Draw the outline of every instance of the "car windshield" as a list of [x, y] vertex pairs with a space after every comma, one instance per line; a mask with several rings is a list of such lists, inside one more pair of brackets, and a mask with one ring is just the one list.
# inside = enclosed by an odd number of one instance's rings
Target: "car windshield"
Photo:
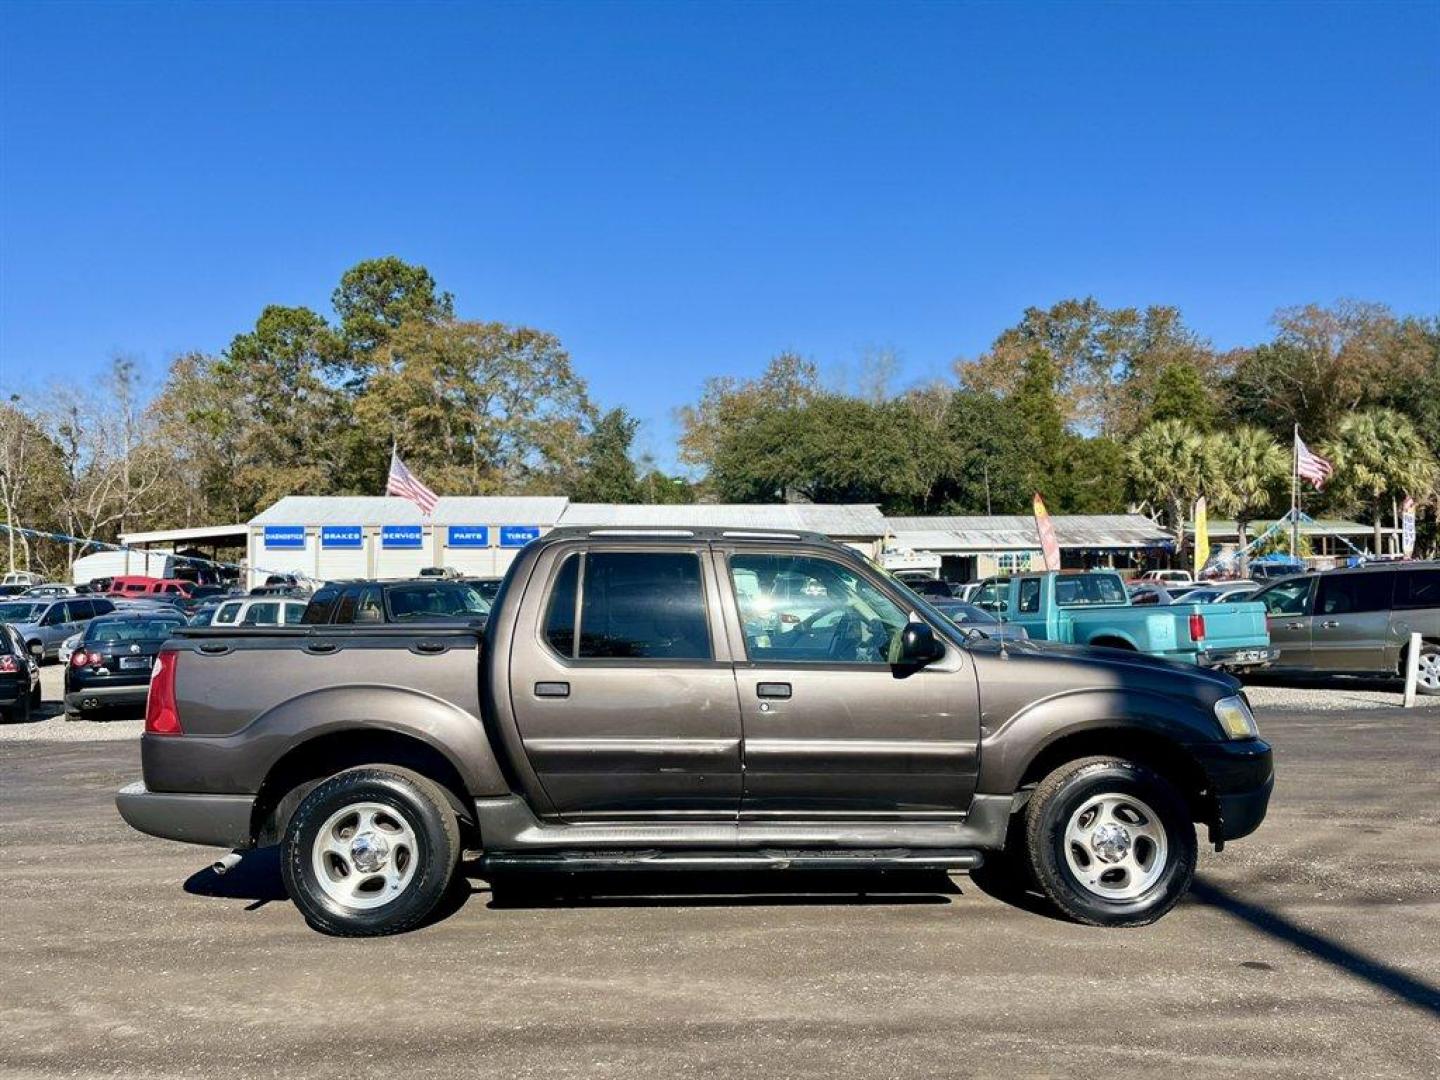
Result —
[[33, 603], [12, 602], [0, 604], [0, 621], [15, 623], [26, 623], [38, 620], [49, 605], [42, 603]]
[[397, 621], [433, 618], [470, 618], [488, 615], [491, 606], [472, 586], [457, 582], [436, 581], [392, 587], [387, 593], [392, 616]]
[[934, 602], [934, 606], [954, 622], [959, 625], [974, 624], [998, 624], [999, 620], [992, 614], [974, 605], [965, 602], [940, 600]]
[[93, 621], [87, 629], [85, 640], [87, 644], [100, 644], [162, 640], [168, 637], [176, 627], [183, 625], [183, 621], [175, 618], [127, 618], [123, 619], [103, 619]]
[[1126, 593], [1119, 576], [1111, 574], [1080, 574], [1058, 577], [1055, 582], [1056, 603], [1062, 607], [1117, 604], [1126, 604]]

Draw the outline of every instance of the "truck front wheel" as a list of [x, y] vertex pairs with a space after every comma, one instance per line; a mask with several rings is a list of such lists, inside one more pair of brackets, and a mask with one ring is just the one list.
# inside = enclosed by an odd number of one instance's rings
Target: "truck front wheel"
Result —
[[341, 773], [316, 786], [300, 804], [288, 823], [283, 842], [282, 872], [289, 895], [313, 928], [337, 936], [374, 936], [401, 932], [417, 926], [434, 910], [450, 886], [460, 854], [459, 826], [446, 798], [433, 782], [406, 769], [373, 765]]
[[1120, 927], [1145, 925], [1158, 919], [1177, 903], [1192, 882], [1197, 856], [1196, 833], [1182, 795], [1172, 783], [1144, 764], [1113, 757], [1089, 757], [1066, 763], [1053, 771], [1040, 783], [1025, 809], [1027, 853], [1037, 884], [1057, 908], [1076, 921], [1091, 925]]

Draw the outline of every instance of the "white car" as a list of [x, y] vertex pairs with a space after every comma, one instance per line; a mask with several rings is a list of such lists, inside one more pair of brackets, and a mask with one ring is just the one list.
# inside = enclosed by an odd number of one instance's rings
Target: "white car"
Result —
[[57, 649], [57, 660], [60, 665], [67, 665], [73, 653], [79, 646], [83, 638], [83, 631], [65, 639]]
[[1150, 583], [1165, 585], [1192, 585], [1196, 583], [1189, 572], [1181, 570], [1152, 570], [1146, 572], [1136, 579], [1137, 582]]
[[248, 596], [225, 601], [216, 608], [208, 625], [215, 626], [258, 626], [299, 625], [307, 605], [307, 601], [268, 596]]

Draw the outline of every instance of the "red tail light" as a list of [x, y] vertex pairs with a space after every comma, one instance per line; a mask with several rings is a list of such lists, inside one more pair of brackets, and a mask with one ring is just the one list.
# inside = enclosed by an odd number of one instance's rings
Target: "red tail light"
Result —
[[11, 674], [19, 672], [19, 665], [15, 656], [7, 654], [5, 655], [0, 655], [0, 673]]
[[1192, 613], [1189, 617], [1189, 626], [1190, 636], [1193, 641], [1197, 643], [1203, 641], [1206, 635], [1205, 617], [1199, 613]]
[[178, 653], [171, 651], [163, 651], [157, 656], [148, 690], [145, 720], [145, 733], [161, 735], [183, 735], [175, 699], [175, 681]]
[[77, 649], [72, 655], [70, 662], [72, 667], [79, 668], [86, 666], [89, 659], [88, 654], [82, 649]]

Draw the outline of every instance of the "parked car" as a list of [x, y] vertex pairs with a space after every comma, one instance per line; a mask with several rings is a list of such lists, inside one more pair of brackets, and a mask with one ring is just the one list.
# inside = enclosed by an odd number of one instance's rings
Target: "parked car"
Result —
[[1005, 579], [990, 579], [976, 595], [976, 605], [996, 613], [1004, 622], [1023, 626], [1033, 638], [1064, 643], [1124, 649], [1203, 666], [1237, 670], [1266, 666], [1279, 654], [1269, 641], [1264, 608], [1258, 604], [1217, 607], [1184, 603], [1168, 603], [1157, 611], [1132, 605], [1120, 576], [1108, 570], [1077, 573], [1032, 573]]
[[1157, 583], [1138, 583], [1127, 586], [1126, 590], [1130, 603], [1135, 606], [1150, 605], [1169, 605], [1173, 602], [1174, 598], [1168, 588]]
[[40, 665], [30, 652], [24, 639], [11, 625], [0, 625], [0, 717], [8, 721], [23, 722], [30, 720], [32, 710], [41, 706]]
[[463, 575], [456, 568], [445, 566], [422, 567], [418, 572], [418, 576], [422, 578], [433, 578], [460, 579]]
[[1251, 597], [1260, 587], [1259, 583], [1252, 581], [1231, 581], [1229, 582], [1210, 582], [1186, 594], [1186, 601], [1192, 603], [1205, 603], [1232, 602]]
[[96, 616], [112, 612], [116, 606], [111, 600], [101, 597], [71, 597], [54, 599], [17, 599], [0, 602], [0, 622], [11, 624], [22, 636], [31, 654], [39, 661], [55, 655], [63, 642]]
[[84, 631], [82, 630], [65, 639], [57, 649], [56, 660], [59, 665], [67, 664], [83, 638]]
[[[479, 850], [481, 873], [620, 868], [976, 868], [988, 857], [1021, 863], [1060, 911], [1079, 922], [1120, 927], [1154, 921], [1181, 899], [1195, 871], [1198, 820], [1217, 846], [1252, 832], [1263, 819], [1273, 783], [1271, 753], [1234, 678], [1132, 654], [976, 640], [852, 550], [814, 535], [697, 529], [666, 535], [558, 528], [520, 550], [489, 625], [355, 625], [248, 631], [184, 628], [160, 651], [152, 680], [142, 745], [143, 781], [119, 792], [116, 805], [129, 824], [150, 835], [244, 850], [279, 841], [284, 886], [312, 926], [331, 934], [371, 935], [401, 931], [424, 921], [447, 893], [463, 850]], [[811, 623], [795, 581], [819, 583], [830, 609]]]
[[474, 588], [487, 603], [493, 604], [499, 592], [503, 579], [499, 577], [483, 577], [481, 578], [464, 578], [466, 582]]
[[173, 595], [189, 597], [196, 586], [193, 582], [183, 579], [166, 579], [134, 575], [117, 576], [112, 580], [109, 590], [110, 596]]
[[1156, 583], [1168, 586], [1172, 584], [1179, 585], [1194, 585], [1194, 578], [1187, 570], [1152, 570], [1142, 573], [1136, 580], [1140, 582], [1147, 582]]
[[934, 598], [952, 599], [955, 595], [956, 587], [946, 580], [931, 578], [901, 577], [902, 582], [913, 591], [922, 596]]
[[972, 604], [953, 599], [933, 599], [932, 605], [959, 627], [976, 632], [981, 636], [999, 641], [1029, 640], [1029, 633], [1024, 627], [1005, 624], [989, 612]]
[[10, 571], [0, 577], [0, 585], [10, 586], [17, 585], [27, 588], [44, 583], [44, 579], [40, 574], [27, 571]]
[[263, 626], [298, 625], [306, 608], [306, 601], [276, 596], [248, 596], [222, 600], [215, 607], [209, 619], [208, 625], [245, 627]]
[[1249, 568], [1250, 579], [1263, 583], [1306, 573], [1305, 565], [1301, 560], [1277, 559], [1269, 561], [1263, 559], [1252, 561]]
[[251, 588], [248, 595], [252, 597], [278, 597], [305, 600], [311, 595], [311, 591], [307, 586], [299, 585], [275, 584], [267, 584]]
[[65, 668], [64, 685], [64, 712], [67, 720], [77, 720], [85, 716], [95, 716], [118, 707], [143, 705], [146, 700], [153, 661], [163, 644], [185, 621], [177, 612], [128, 611], [97, 618], [90, 622]]
[[1440, 563], [1406, 563], [1381, 563], [1283, 579], [1262, 589], [1253, 596], [1266, 610], [1272, 642], [1281, 649], [1275, 670], [1298, 673], [1404, 675], [1411, 633], [1423, 634], [1418, 663], [1418, 690], [1429, 695], [1440, 695]]
[[77, 589], [69, 585], [62, 583], [49, 582], [29, 587], [21, 595], [27, 598], [53, 598], [73, 595], [77, 595]]
[[24, 593], [30, 586], [24, 584], [14, 583], [0, 585], [0, 597], [18, 596]]
[[428, 578], [377, 581], [373, 580], [328, 583], [312, 596], [301, 620], [304, 625], [367, 623], [387, 623], [447, 620], [484, 621], [492, 607], [469, 582], [440, 578]]

